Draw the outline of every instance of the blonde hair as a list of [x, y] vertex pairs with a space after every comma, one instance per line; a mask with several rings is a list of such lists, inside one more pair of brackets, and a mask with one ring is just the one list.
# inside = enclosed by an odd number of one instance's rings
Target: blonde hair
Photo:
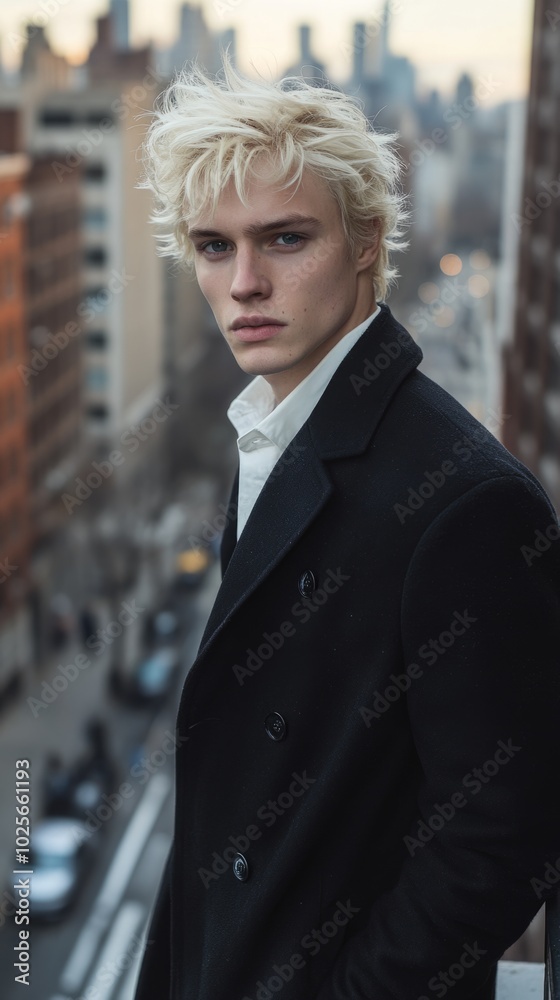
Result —
[[233, 178], [238, 197], [247, 206], [246, 181], [255, 174], [259, 155], [268, 153], [273, 169], [269, 179], [284, 188], [301, 179], [304, 167], [325, 180], [340, 209], [349, 255], [379, 239], [379, 251], [371, 270], [377, 300], [383, 299], [398, 272], [390, 263], [390, 252], [404, 248], [402, 224], [409, 218], [398, 186], [402, 165], [391, 145], [398, 135], [375, 132], [354, 98], [328, 86], [312, 86], [299, 77], [287, 77], [278, 82], [246, 79], [234, 69], [227, 54], [222, 52], [223, 78], [210, 79], [197, 65], [182, 70], [159, 97], [143, 146], [145, 176], [140, 186], [152, 190], [157, 200], [151, 221], [161, 224], [159, 255], [175, 257], [192, 267], [195, 252], [187, 230], [203, 209], [214, 210], [223, 187]]

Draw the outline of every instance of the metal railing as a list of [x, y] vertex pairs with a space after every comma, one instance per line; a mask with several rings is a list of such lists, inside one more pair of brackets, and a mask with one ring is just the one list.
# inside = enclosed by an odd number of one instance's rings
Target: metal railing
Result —
[[544, 1000], [560, 1000], [560, 894], [557, 893], [547, 901], [545, 908], [545, 973]]
[[545, 903], [545, 963], [533, 962], [499, 961], [496, 989], [496, 1000], [556, 1000], [560, 1000], [560, 892]]

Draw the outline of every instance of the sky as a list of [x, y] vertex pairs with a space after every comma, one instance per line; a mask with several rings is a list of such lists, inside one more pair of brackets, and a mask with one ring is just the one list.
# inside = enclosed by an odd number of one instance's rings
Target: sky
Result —
[[[390, 40], [392, 53], [407, 56], [418, 66], [420, 91], [436, 87], [450, 96], [460, 73], [465, 70], [482, 83], [490, 80], [488, 105], [525, 95], [528, 84], [533, 0], [469, 0], [468, 4], [457, 0], [389, 0], [392, 13]], [[297, 26], [304, 21], [312, 26], [313, 51], [325, 62], [328, 76], [338, 83], [346, 77], [350, 64], [351, 25], [354, 21], [379, 22], [383, 0], [284, 0], [199, 0], [209, 26], [215, 30], [236, 27], [239, 69], [278, 75], [294, 60], [297, 50]], [[83, 61], [94, 38], [94, 18], [108, 10], [108, 0], [0, 0], [0, 35], [3, 61], [11, 67], [18, 62], [24, 20], [45, 25], [53, 48], [77, 62]], [[144, 44], [150, 39], [157, 45], [170, 44], [177, 29], [180, 0], [131, 0], [131, 31], [133, 43]]]

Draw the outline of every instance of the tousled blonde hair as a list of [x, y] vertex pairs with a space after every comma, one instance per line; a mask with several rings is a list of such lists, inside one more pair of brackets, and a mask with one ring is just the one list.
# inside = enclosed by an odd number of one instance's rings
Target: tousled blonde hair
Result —
[[379, 239], [379, 250], [371, 270], [377, 300], [382, 300], [398, 272], [390, 261], [390, 252], [404, 248], [403, 225], [408, 217], [399, 184], [402, 164], [392, 146], [398, 135], [375, 132], [355, 99], [332, 87], [311, 85], [298, 77], [287, 77], [278, 82], [243, 77], [233, 66], [226, 52], [222, 54], [223, 78], [212, 79], [196, 64], [180, 72], [158, 98], [143, 146], [144, 178], [140, 186], [152, 190], [157, 201], [151, 220], [161, 225], [159, 253], [193, 265], [194, 247], [188, 236], [189, 227], [204, 208], [214, 210], [221, 192], [232, 177], [241, 201], [247, 206], [246, 180], [258, 174], [257, 166], [265, 154], [273, 170], [268, 179], [283, 188], [300, 181], [305, 167], [325, 180], [340, 209], [349, 255]]

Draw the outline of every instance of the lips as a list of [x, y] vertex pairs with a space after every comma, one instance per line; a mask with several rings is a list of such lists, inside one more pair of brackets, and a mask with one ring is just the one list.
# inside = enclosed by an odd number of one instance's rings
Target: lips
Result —
[[231, 326], [232, 331], [237, 339], [244, 342], [254, 342], [269, 339], [277, 334], [286, 324], [269, 317], [262, 315], [256, 314], [251, 316], [241, 316], [234, 320]]
[[256, 314], [252, 316], [243, 315], [234, 320], [231, 326], [232, 330], [236, 330], [241, 328], [267, 326], [270, 325], [286, 325], [280, 321], [278, 321], [274, 318], [259, 314]]

